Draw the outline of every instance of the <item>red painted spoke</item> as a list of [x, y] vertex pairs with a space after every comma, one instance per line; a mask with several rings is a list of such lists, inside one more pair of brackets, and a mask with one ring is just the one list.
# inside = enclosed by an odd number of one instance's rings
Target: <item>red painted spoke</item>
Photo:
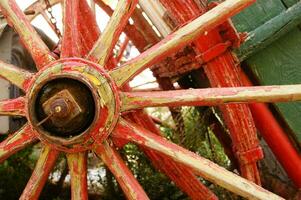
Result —
[[116, 62], [119, 63], [120, 63], [121, 59], [122, 59], [126, 49], [128, 45], [130, 40], [129, 39], [127, 36], [124, 41], [120, 47], [120, 49], [117, 56], [116, 57]]
[[62, 45], [62, 50], [61, 57], [85, 57], [92, 48], [99, 36], [100, 31], [96, 22], [95, 17], [87, 2], [88, 1], [76, 0], [64, 0], [63, 8], [64, 12], [63, 14], [64, 18], [63, 17], [64, 31]]
[[39, 69], [41, 68], [50, 62], [55, 60], [50, 51], [46, 45], [39, 36], [38, 34], [27, 19], [26, 17], [14, 0], [1, 0], [0, 3], [0, 7], [2, 12], [6, 17], [9, 23], [12, 24], [15, 29], [18, 33], [23, 43], [31, 54], [36, 64]]
[[10, 83], [15, 85], [24, 91], [26, 91], [28, 84], [33, 76], [33, 74], [25, 70], [23, 70], [13, 65], [9, 64], [6, 63], [0, 60], [0, 77], [10, 82]]
[[214, 163], [209, 160], [203, 158], [194, 153], [187, 150], [171, 142], [160, 136], [150, 133], [148, 130], [144, 129], [122, 119], [121, 119], [114, 132], [113, 137], [121, 139], [126, 139], [134, 142], [138, 144], [161, 153], [186, 166], [193, 169], [197, 172], [204, 178], [229, 190], [233, 192], [246, 198], [255, 199], [264, 199], [268, 200], [273, 199], [283, 199], [276, 195], [245, 179], [231, 172], [230, 172]]
[[86, 200], [88, 199], [87, 182], [87, 154], [85, 151], [84, 153], [66, 154], [67, 158], [71, 180], [71, 198], [74, 200]]
[[79, 1], [81, 0], [64, 0], [63, 8], [64, 8], [63, 18], [64, 32], [62, 44], [62, 48], [61, 57], [81, 57], [81, 43], [80, 36], [78, 28], [78, 23], [79, 23], [78, 19], [79, 7]]
[[[152, 162], [155, 167], [161, 172], [165, 174], [184, 192], [192, 199], [197, 199], [216, 200], [217, 198], [213, 192], [201, 183], [192, 170], [176, 162], [167, 156], [140, 146], [140, 147]], [[153, 121], [147, 114], [140, 110], [132, 113], [131, 115], [133, 120], [138, 124], [143, 127], [149, 130], [153, 133], [157, 135], [161, 135], [162, 134]]]
[[95, 146], [94, 151], [102, 160], [107, 166], [114, 175], [119, 184], [127, 198], [128, 199], [134, 200], [139, 199], [149, 199], [142, 188], [124, 162], [117, 152], [108, 142], [104, 142], [103, 144]]
[[107, 26], [97, 42], [90, 53], [89, 54], [89, 59], [97, 61], [101, 66], [105, 66], [111, 54], [113, 49], [118, 41], [119, 37], [127, 23], [138, 2], [138, 0], [119, 0], [116, 8]]
[[25, 98], [23, 97], [18, 97], [20, 98], [5, 100], [0, 100], [0, 115], [9, 116], [25, 116]]
[[22, 149], [23, 149], [29, 145], [37, 141], [37, 136], [36, 138], [35, 134], [29, 125], [25, 124], [27, 125], [23, 126], [20, 130], [15, 133], [11, 135], [6, 139], [0, 143], [0, 162], [2, 162], [10, 156]]
[[301, 101], [301, 84], [299, 85], [268, 86], [245, 87], [221, 88], [195, 89], [183, 90], [165, 91], [143, 92], [124, 92], [120, 94], [122, 101], [122, 109], [123, 111], [148, 107], [175, 106], [212, 106], [229, 103], [240, 103], [271, 102], [280, 102], [297, 101]]
[[116, 82], [118, 86], [121, 86], [127, 82], [136, 75], [141, 72], [148, 67], [158, 62], [170, 54], [180, 49], [191, 42], [199, 36], [221, 24], [227, 19], [233, 16], [246, 7], [255, 2], [255, 0], [227, 0], [217, 6], [203, 15], [197, 18], [188, 24], [168, 36], [163, 40], [156, 45], [141, 54], [137, 57], [113, 71], [112, 70], [111, 75]]
[[43, 149], [37, 162], [34, 170], [31, 177], [26, 186], [20, 198], [22, 200], [34, 199], [38, 199], [41, 192], [44, 186], [48, 179], [49, 175], [52, 170], [53, 169], [58, 157], [59, 153], [57, 150], [55, 150], [48, 146], [45, 146]]

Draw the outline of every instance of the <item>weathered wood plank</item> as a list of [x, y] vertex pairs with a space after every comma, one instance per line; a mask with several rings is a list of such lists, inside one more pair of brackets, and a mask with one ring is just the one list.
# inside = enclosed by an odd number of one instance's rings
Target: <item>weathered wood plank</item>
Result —
[[249, 33], [249, 38], [236, 52], [241, 61], [246, 59], [257, 52], [266, 47], [293, 29], [301, 23], [301, 1], [285, 11], [281, 13], [277, 16], [270, 20], [265, 23]]
[[289, 8], [290, 7], [299, 2], [301, 1], [297, 0], [282, 0], [283, 4], [287, 7]]
[[[301, 44], [301, 34], [300, 29], [296, 28], [275, 42], [266, 48], [262, 50], [255, 55], [251, 57], [246, 62], [250, 67], [258, 79], [260, 84], [265, 85], [273, 85], [294, 84], [301, 83], [301, 49], [299, 44]], [[276, 107], [294, 133], [300, 144], [301, 142], [301, 119], [300, 115], [301, 111], [301, 103], [278, 103]]]
[[257, 0], [255, 4], [254, 4], [237, 15], [233, 17], [233, 21], [238, 31], [242, 32], [246, 31], [248, 32], [253, 30], [267, 22], [269, 20], [273, 18], [278, 15], [286, 9], [281, 0]]

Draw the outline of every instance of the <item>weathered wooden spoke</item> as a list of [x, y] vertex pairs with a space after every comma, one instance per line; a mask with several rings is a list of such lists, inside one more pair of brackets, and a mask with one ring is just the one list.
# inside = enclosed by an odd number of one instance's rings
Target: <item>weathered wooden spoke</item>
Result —
[[193, 169], [197, 172], [204, 178], [225, 188], [233, 192], [246, 198], [255, 199], [267, 200], [276, 199], [282, 199], [282, 198], [241, 177], [231, 172], [230, 172], [214, 163], [209, 160], [203, 158], [171, 142], [144, 129], [122, 119], [121, 119], [114, 132], [113, 137], [118, 138], [125, 139], [159, 152], [173, 159], [178, 162], [183, 164]]
[[23, 97], [18, 97], [20, 98], [4, 100], [0, 100], [0, 115], [7, 116], [25, 116], [25, 98]]
[[33, 132], [31, 127], [27, 124], [20, 129], [20, 130], [13, 134], [9, 136], [8, 137], [8, 138], [1, 142], [0, 147], [0, 162], [2, 162], [10, 156], [22, 149], [35, 142], [37, 139], [34, 132]]
[[83, 153], [66, 154], [68, 163], [71, 180], [71, 198], [74, 200], [87, 200], [88, 198], [87, 175], [87, 153], [85, 152]]
[[132, 200], [141, 199], [149, 199], [140, 185], [135, 178], [122, 159], [114, 148], [114, 147], [109, 144], [107, 141], [100, 145], [95, 145], [94, 151], [102, 160], [107, 166], [114, 175], [119, 184], [127, 198]]
[[222, 104], [231, 103], [244, 103], [267, 102], [278, 102], [301, 101], [301, 85], [285, 85], [281, 86], [266, 86], [244, 87], [222, 88], [194, 89], [185, 90], [167, 91], [141, 92], [121, 92], [122, 104], [122, 109], [123, 111], [135, 109], [140, 109], [146, 107], [176, 106], [214, 106]]
[[28, 83], [31, 79], [33, 76], [33, 74], [25, 70], [23, 70], [13, 65], [9, 64], [6, 63], [0, 60], [0, 77], [10, 82], [10, 83], [15, 85], [24, 91], [27, 89]]
[[86, 1], [74, 0], [64, 0], [63, 9], [63, 18], [64, 32], [63, 36], [61, 58], [76, 57], [85, 57], [92, 48], [99, 35], [100, 32], [96, 22], [95, 17]]
[[141, 54], [137, 57], [111, 72], [111, 75], [116, 82], [117, 86], [121, 86], [124, 84], [136, 75], [157, 62], [161, 60], [171, 53], [175, 52], [184, 46], [190, 43], [200, 35], [205, 33], [207, 31], [211, 30], [222, 23], [227, 19], [233, 16], [246, 7], [255, 2], [255, 0], [226, 0], [211, 10], [184, 26], [168, 36], [163, 40], [159, 43]]
[[105, 66], [106, 62], [107, 62], [111, 54], [113, 49], [118, 41], [119, 37], [127, 23], [138, 2], [138, 0], [119, 0], [116, 8], [107, 26], [97, 42], [88, 56], [90, 60], [94, 60], [98, 62], [101, 66]]
[[39, 36], [38, 34], [27, 19], [26, 17], [14, 0], [4, 0], [0, 1], [0, 6], [1, 10], [6, 17], [9, 23], [12, 24], [15, 29], [18, 33], [23, 43], [31, 54], [38, 68], [41, 68], [51, 62], [55, 60], [50, 51], [46, 45]]
[[34, 170], [31, 177], [26, 186], [20, 198], [20, 199], [24, 200], [33, 199], [38, 199], [43, 188], [45, 184], [46, 183], [50, 173], [54, 167], [56, 161], [58, 157], [59, 153], [57, 150], [55, 150], [48, 146], [46, 146], [43, 148]]
[[64, 32], [62, 44], [62, 49], [61, 56], [62, 58], [71, 57], [81, 57], [81, 49], [82, 47], [80, 38], [80, 34], [78, 30], [78, 24], [79, 22], [77, 17], [79, 12], [79, 1], [81, 0], [64, 0], [63, 7], [63, 26]]

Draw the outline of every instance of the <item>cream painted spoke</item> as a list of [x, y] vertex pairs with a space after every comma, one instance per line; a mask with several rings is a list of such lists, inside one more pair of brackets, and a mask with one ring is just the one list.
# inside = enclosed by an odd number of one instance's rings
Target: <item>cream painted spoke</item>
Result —
[[115, 10], [109, 22], [104, 31], [87, 57], [91, 60], [97, 61], [101, 66], [105, 66], [108, 60], [111, 55], [112, 51], [116, 44], [119, 39], [119, 37], [127, 23], [138, 2], [138, 0], [119, 0]]
[[116, 82], [118, 86], [121, 86], [130, 80], [145, 69], [165, 58], [170, 54], [178, 50], [192, 42], [199, 36], [213, 29], [224, 22], [226, 18], [227, 19], [233, 16], [239, 12], [243, 9], [255, 2], [255, 0], [226, 0], [211, 10], [181, 28], [175, 32], [169, 35], [163, 40], [156, 45], [141, 54], [137, 57], [126, 63], [120, 67], [114, 70], [110, 73], [113, 78]]
[[282, 198], [245, 179], [219, 166], [211, 161], [201, 157], [196, 154], [185, 149], [171, 142], [160, 136], [154, 134], [145, 129], [141, 128], [134, 124], [121, 119], [119, 123], [115, 129], [113, 136], [117, 139], [125, 139], [136, 143], [163, 154], [184, 165], [195, 170], [198, 173], [204, 178], [229, 190], [241, 196], [249, 199], [272, 200], [278, 200], [282, 199]]
[[32, 78], [33, 76], [33, 74], [25, 70], [21, 69], [20, 68], [10, 64], [8, 64], [0, 60], [0, 77], [8, 81], [12, 84], [18, 87], [24, 91], [26, 91], [28, 84]]
[[194, 89], [166, 91], [138, 92], [121, 92], [120, 95], [122, 102], [122, 111], [145, 108], [146, 107], [178, 106], [214, 106], [223, 104], [234, 103], [247, 103], [270, 102], [282, 102], [301, 101], [301, 84], [299, 85], [266, 86], [222, 88]]

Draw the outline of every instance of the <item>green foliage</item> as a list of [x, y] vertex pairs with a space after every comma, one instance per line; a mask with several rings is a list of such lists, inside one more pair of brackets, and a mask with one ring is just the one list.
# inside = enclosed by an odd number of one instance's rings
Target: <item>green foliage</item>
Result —
[[35, 158], [32, 157], [32, 147], [28, 147], [22, 151], [12, 156], [1, 164], [0, 167], [0, 199], [19, 199], [20, 196], [27, 183], [27, 182], [31, 175], [32, 170], [31, 166], [35, 163]]

